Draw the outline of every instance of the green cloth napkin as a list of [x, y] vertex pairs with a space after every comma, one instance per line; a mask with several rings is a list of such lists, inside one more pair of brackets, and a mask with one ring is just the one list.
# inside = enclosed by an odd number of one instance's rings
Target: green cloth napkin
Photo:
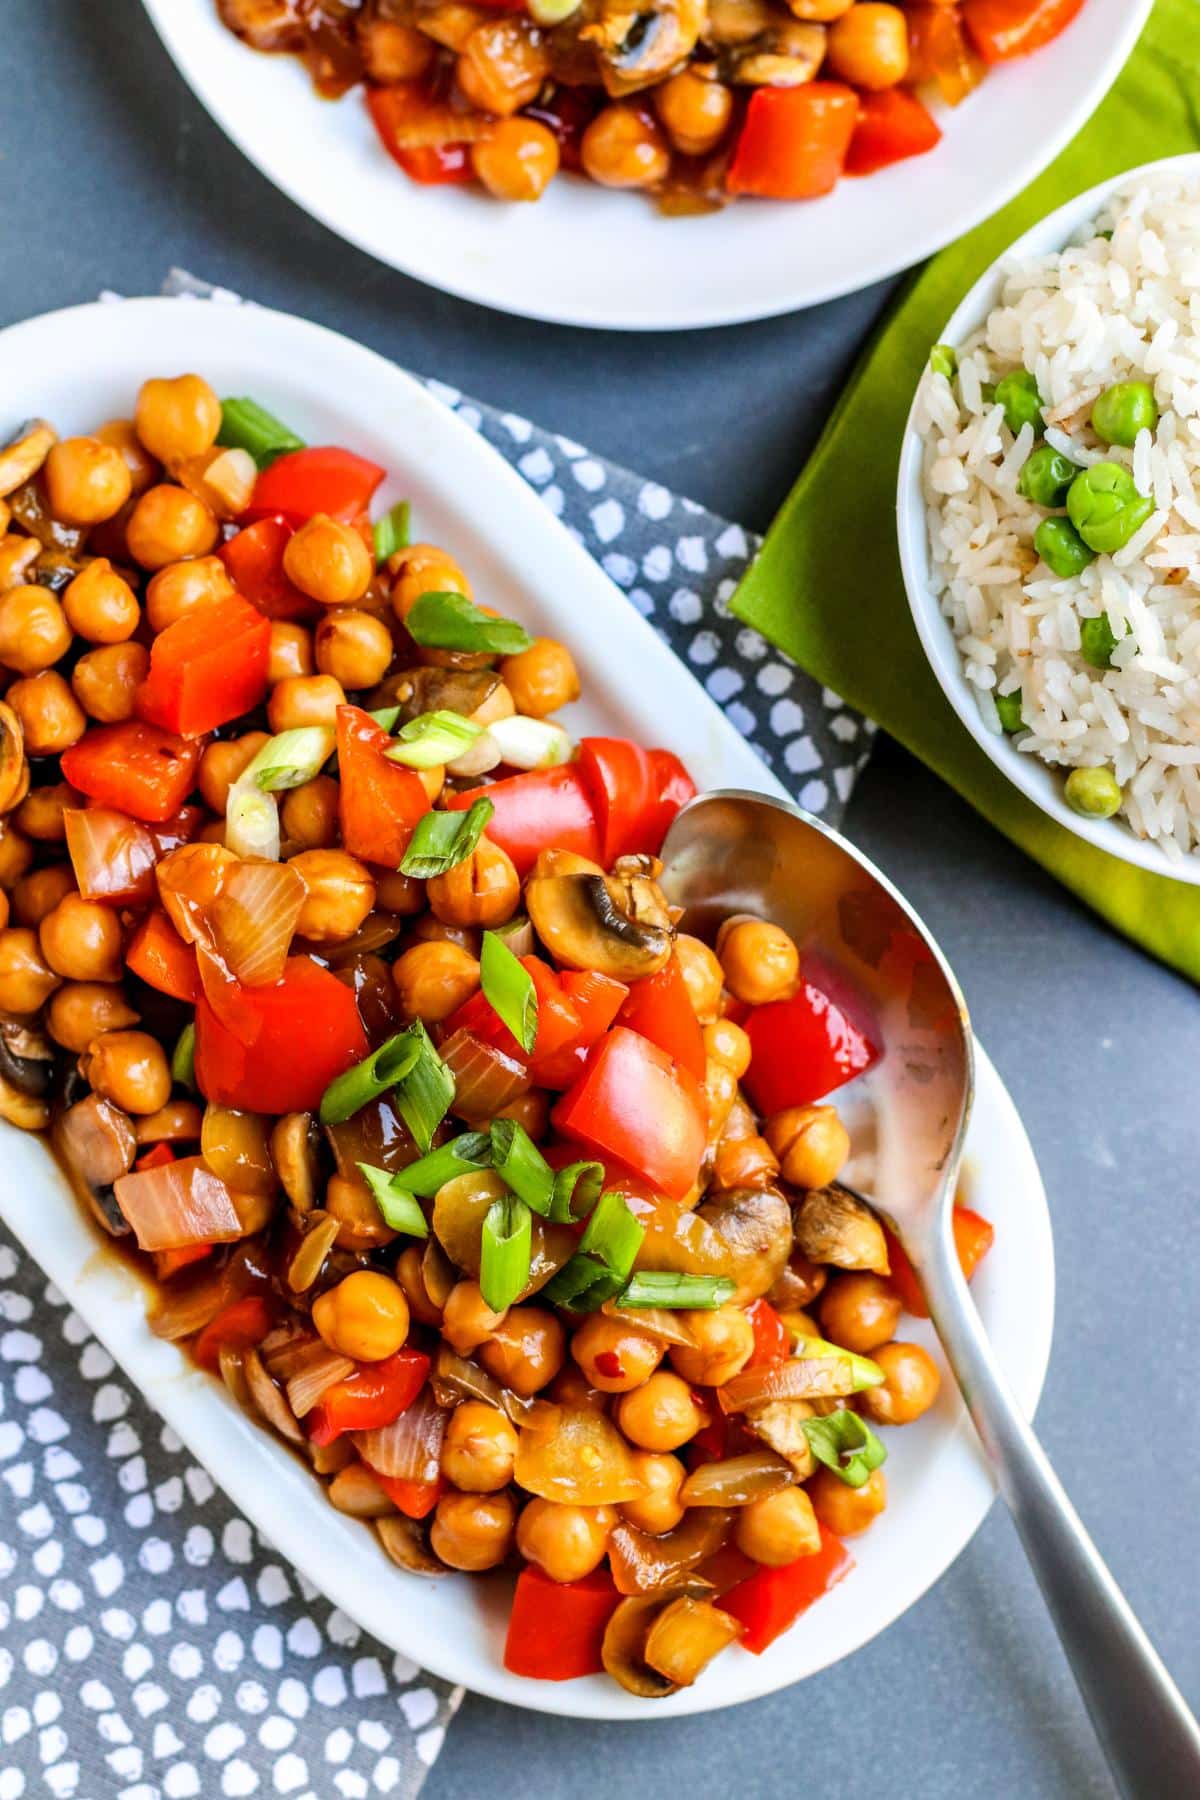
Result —
[[1048, 170], [1003, 210], [931, 261], [915, 278], [865, 354], [813, 456], [805, 468], [731, 603], [735, 613], [791, 655], [803, 668], [880, 724], [1115, 927], [1190, 978], [1200, 983], [1200, 888], [1140, 870], [1078, 840], [1025, 799], [974, 743], [946, 701], [924, 656], [906, 601], [895, 540], [894, 507], [902, 428], [929, 349], [961, 298], [1010, 242], [1059, 205], [1110, 175], [1162, 156], [1200, 150], [1200, 0], [1159, 0], [1137, 49], [1094, 117]]

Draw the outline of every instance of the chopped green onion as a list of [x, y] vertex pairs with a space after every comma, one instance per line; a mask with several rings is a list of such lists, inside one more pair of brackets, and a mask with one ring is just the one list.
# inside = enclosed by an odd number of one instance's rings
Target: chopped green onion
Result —
[[262, 791], [253, 779], [240, 778], [230, 786], [226, 801], [225, 830], [225, 846], [239, 856], [279, 861], [281, 848], [280, 822], [277, 803], [271, 795]]
[[700, 1310], [714, 1310], [729, 1300], [737, 1289], [735, 1283], [727, 1278], [671, 1272], [644, 1272], [633, 1275], [618, 1303], [621, 1308], [648, 1308]]
[[594, 1312], [621, 1293], [624, 1279], [608, 1270], [594, 1258], [576, 1253], [541, 1291], [555, 1305], [577, 1313]]
[[840, 1359], [849, 1365], [854, 1391], [858, 1392], [881, 1384], [885, 1378], [884, 1371], [873, 1360], [820, 1338], [802, 1337], [797, 1340], [794, 1352], [796, 1358], [827, 1359]]
[[399, 705], [396, 705], [369, 711], [368, 716], [390, 734], [394, 727], [402, 709]]
[[420, 646], [474, 653], [515, 654], [529, 648], [533, 640], [517, 622], [487, 614], [462, 594], [432, 590], [419, 596], [407, 614], [404, 622], [413, 640]]
[[435, 1049], [422, 1022], [416, 1020], [406, 1033], [417, 1045], [417, 1058], [397, 1084], [395, 1094], [397, 1108], [418, 1146], [425, 1153], [430, 1149], [434, 1132], [448, 1111], [455, 1094], [455, 1079]]
[[482, 1232], [479, 1282], [484, 1303], [494, 1312], [504, 1312], [523, 1291], [529, 1281], [532, 1243], [532, 1215], [528, 1206], [516, 1196], [504, 1195], [493, 1202], [485, 1217]]
[[334, 1124], [343, 1122], [409, 1075], [416, 1065], [422, 1053], [421, 1041], [415, 1036], [415, 1028], [411, 1027], [389, 1039], [366, 1059], [334, 1080], [326, 1089], [320, 1105], [320, 1119], [322, 1124]]
[[239, 782], [256, 786], [265, 793], [298, 787], [314, 779], [334, 750], [335, 734], [331, 728], [314, 726], [290, 729], [274, 736], [262, 748], [238, 778]]
[[487, 729], [488, 735], [499, 749], [502, 762], [511, 767], [527, 771], [554, 767], [571, 761], [577, 752], [575, 742], [563, 727], [552, 721], [517, 715], [491, 722]]
[[858, 1488], [864, 1485], [872, 1472], [883, 1464], [887, 1457], [886, 1447], [857, 1412], [847, 1408], [822, 1417], [802, 1420], [801, 1428], [814, 1456], [850, 1487]]
[[400, 864], [400, 873], [419, 879], [429, 879], [443, 874], [469, 857], [475, 849], [494, 811], [493, 802], [481, 797], [466, 811], [428, 811], [419, 821]]
[[564, 1223], [577, 1221], [590, 1214], [599, 1198], [605, 1177], [604, 1165], [600, 1162], [580, 1161], [563, 1167], [554, 1176], [554, 1188], [549, 1216], [552, 1221]]
[[481, 734], [482, 728], [456, 713], [444, 709], [421, 715], [407, 724], [398, 733], [398, 740], [383, 753], [389, 760], [417, 769], [429, 769], [456, 760]]
[[480, 977], [483, 994], [493, 1009], [528, 1055], [533, 1050], [538, 1025], [538, 999], [531, 976], [500, 938], [490, 931], [484, 932], [480, 958]]
[[592, 1311], [621, 1292], [628, 1280], [646, 1231], [633, 1215], [623, 1195], [610, 1191], [602, 1195], [590, 1217], [578, 1251], [547, 1285], [544, 1292], [554, 1303], [578, 1312]]
[[471, 1132], [463, 1134], [404, 1168], [402, 1173], [404, 1188], [418, 1196], [432, 1199], [444, 1184], [461, 1175], [489, 1167], [491, 1160], [491, 1145], [488, 1133]]
[[943, 375], [947, 380], [953, 380], [958, 368], [958, 358], [955, 348], [946, 344], [936, 344], [930, 352], [929, 361], [930, 368], [934, 373]]
[[305, 442], [250, 397], [225, 398], [222, 403], [222, 418], [217, 441], [223, 447], [244, 449], [250, 453], [259, 469], [264, 469], [281, 455], [306, 448]]
[[196, 1085], [195, 1078], [195, 1052], [196, 1030], [194, 1021], [189, 1021], [182, 1029], [173, 1051], [170, 1066], [173, 1081], [183, 1086], [194, 1089]]
[[402, 1173], [396, 1173], [359, 1161], [357, 1166], [371, 1190], [384, 1223], [392, 1230], [419, 1238], [428, 1237], [428, 1224], [415, 1197], [402, 1183]]
[[411, 504], [406, 500], [394, 505], [373, 527], [375, 558], [377, 565], [385, 563], [389, 557], [408, 546], [410, 538]]
[[555, 1188], [554, 1173], [523, 1127], [513, 1119], [500, 1118], [492, 1121], [490, 1129], [491, 1156], [493, 1167], [509, 1188], [533, 1210], [543, 1217], [551, 1217]]

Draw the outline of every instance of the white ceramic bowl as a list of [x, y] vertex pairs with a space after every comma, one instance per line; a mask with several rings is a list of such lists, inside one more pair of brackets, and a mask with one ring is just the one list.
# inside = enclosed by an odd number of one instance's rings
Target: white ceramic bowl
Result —
[[[959, 649], [933, 589], [925, 502], [922, 491], [922, 441], [914, 425], [916, 398], [905, 431], [899, 469], [897, 515], [901, 563], [910, 607], [925, 653], [946, 696], [975, 741], [1013, 784], [1045, 813], [1080, 838], [1118, 858], [1156, 874], [1200, 886], [1200, 856], [1171, 863], [1153, 841], [1139, 839], [1121, 820], [1089, 820], [1071, 810], [1063, 797], [1063, 772], [1016, 748], [1009, 737], [992, 732], [984, 725], [973, 690], [964, 675]], [[1103, 183], [1069, 201], [1015, 241], [970, 290], [934, 341], [958, 345], [982, 326], [999, 301], [1008, 262], [1064, 248], [1095, 215], [1110, 196], [1164, 169], [1200, 176], [1200, 153], [1144, 165]]]
[[510, 312], [568, 324], [625, 329], [680, 329], [727, 324], [784, 313], [857, 290], [929, 255], [999, 208], [1053, 159], [1093, 111], [1130, 53], [1152, 0], [1090, 0], [1061, 38], [1035, 55], [992, 71], [979, 91], [959, 108], [939, 114], [946, 138], [930, 155], [862, 180], [844, 180], [832, 196], [801, 205], [744, 201], [715, 216], [666, 220], [642, 197], [602, 190], [576, 177], [560, 178], [536, 206], [503, 206], [462, 187], [423, 188], [409, 181], [380, 148], [359, 92], [334, 103], [318, 100], [299, 61], [251, 52], [220, 24], [213, 0], [144, 0], [151, 17], [183, 76], [228, 135], [269, 179], [329, 228], [391, 266], [459, 296]]
[[[311, 441], [344, 441], [392, 471], [381, 502], [410, 497], [420, 535], [454, 548], [487, 602], [574, 646], [586, 687], [575, 728], [625, 733], [678, 750], [701, 784], [782, 791], [688, 672], [515, 472], [456, 417], [392, 365], [326, 330], [260, 308], [142, 300], [72, 309], [0, 332], [0, 391], [7, 420], [42, 413], [68, 431], [128, 412], [143, 377], [190, 368], [203, 371], [222, 393], [250, 393]], [[268, 1540], [365, 1629], [440, 1675], [514, 1704], [576, 1716], [629, 1719], [700, 1711], [752, 1698], [799, 1679], [860, 1647], [913, 1603], [950, 1564], [988, 1512], [993, 1491], [963, 1411], [946, 1384], [937, 1407], [922, 1422], [893, 1436], [888, 1517], [854, 1549], [859, 1568], [761, 1659], [735, 1648], [695, 1687], [661, 1703], [637, 1699], [601, 1676], [556, 1686], [507, 1675], [501, 1663], [510, 1584], [455, 1577], [433, 1583], [394, 1569], [367, 1528], [335, 1512], [299, 1459], [246, 1419], [219, 1384], [150, 1332], [144, 1320], [145, 1290], [126, 1262], [97, 1237], [40, 1140], [0, 1125], [0, 1213], [149, 1399]], [[976, 1298], [1005, 1370], [1027, 1412], [1036, 1406], [1049, 1353], [1054, 1295], [1053, 1254], [1044, 1191], [1020, 1121], [995, 1071], [980, 1052], [976, 1108], [967, 1146], [972, 1199], [997, 1226], [997, 1242], [975, 1283]]]

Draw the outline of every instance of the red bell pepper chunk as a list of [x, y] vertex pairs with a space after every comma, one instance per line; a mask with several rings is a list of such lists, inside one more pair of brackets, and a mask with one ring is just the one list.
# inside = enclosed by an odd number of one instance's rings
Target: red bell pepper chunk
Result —
[[194, 785], [201, 746], [197, 741], [183, 739], [148, 723], [135, 720], [90, 728], [77, 743], [61, 754], [62, 777], [78, 790], [103, 805], [149, 823], [167, 822], [176, 816]]
[[785, 200], [813, 198], [831, 191], [841, 175], [858, 117], [859, 97], [852, 88], [835, 82], [817, 81], [798, 87], [759, 87], [752, 93], [725, 183], [729, 193]]
[[616, 738], [583, 738], [580, 745], [579, 768], [589, 786], [601, 839], [600, 860], [607, 869], [622, 855], [642, 852], [655, 855], [677, 810], [696, 790], [681, 762], [670, 751], [646, 751], [631, 740]]
[[905, 159], [928, 152], [941, 140], [942, 132], [920, 99], [909, 91], [898, 87], [861, 96], [861, 110], [846, 160], [846, 173], [856, 176], [867, 175]]
[[147, 914], [135, 931], [126, 949], [125, 962], [130, 971], [150, 986], [181, 1001], [196, 1002], [202, 992], [196, 949], [181, 938], [164, 911], [155, 908]]
[[674, 955], [658, 974], [634, 981], [619, 1015], [619, 1022], [655, 1043], [701, 1082], [705, 1076], [706, 1054], [701, 1027], [695, 1013], [679, 961]]
[[[437, 119], [445, 119], [448, 139], [453, 129], [453, 119], [447, 108], [432, 100], [423, 86], [416, 82], [401, 82], [386, 86], [367, 86], [366, 93], [368, 110], [384, 148], [412, 179], [423, 185], [439, 185], [469, 182], [475, 178], [466, 143], [453, 141], [415, 146], [405, 138], [416, 131], [421, 121], [428, 120], [435, 130]], [[483, 0], [484, 5], [500, 0]]]
[[283, 553], [294, 529], [281, 515], [273, 514], [246, 526], [220, 548], [218, 554], [236, 590], [268, 619], [311, 620], [321, 615], [322, 607], [293, 584], [283, 568]]
[[479, 1040], [528, 1067], [536, 1084], [545, 1085], [540, 1070], [542, 1063], [551, 1063], [564, 1048], [577, 1042], [583, 1030], [580, 1015], [564, 992], [560, 976], [538, 957], [527, 955], [519, 959], [531, 978], [538, 1001], [537, 1027], [532, 1055], [527, 1055], [480, 989], [452, 1015], [446, 1026], [447, 1038], [460, 1028], [469, 1031]]
[[754, 1349], [747, 1366], [754, 1368], [787, 1359], [790, 1353], [790, 1337], [782, 1318], [765, 1299], [760, 1298], [746, 1309], [754, 1331]]
[[662, 749], [652, 749], [649, 753], [654, 773], [657, 791], [656, 811], [653, 829], [660, 845], [676, 815], [681, 808], [697, 795], [697, 787], [681, 760], [672, 752]]
[[881, 1053], [866, 1024], [855, 1017], [855, 999], [832, 972], [806, 962], [802, 965], [798, 992], [787, 999], [751, 1009], [743, 1022], [751, 1043], [751, 1062], [743, 1081], [756, 1110], [766, 1116], [790, 1107], [810, 1104], [845, 1084], [874, 1065]]
[[351, 854], [388, 868], [398, 868], [417, 824], [430, 808], [430, 801], [416, 772], [387, 758], [384, 752], [391, 742], [387, 733], [359, 707], [344, 706], [337, 708], [336, 723], [339, 780], [339, 814], [343, 847]]
[[[160, 1141], [135, 1159], [133, 1166], [134, 1172], [141, 1172], [172, 1163], [176, 1160], [175, 1153], [169, 1144]], [[195, 1260], [198, 1255], [207, 1254], [212, 1245], [191, 1245], [169, 1252], [158, 1252], [159, 1256], [169, 1255], [176, 1257], [182, 1256], [184, 1261]]]
[[433, 1510], [446, 1487], [446, 1481], [440, 1476], [434, 1481], [421, 1481], [384, 1477], [376, 1471], [372, 1471], [379, 1486], [404, 1515], [412, 1519], [423, 1519]]
[[910, 61], [907, 81], [916, 86], [936, 84], [942, 99], [952, 106], [960, 104], [979, 84], [986, 72], [986, 65], [968, 42], [959, 7], [939, 4], [911, 5], [907, 10]]
[[193, 1356], [202, 1366], [214, 1372], [218, 1366], [218, 1352], [223, 1347], [246, 1351], [261, 1342], [271, 1329], [274, 1318], [273, 1308], [267, 1299], [260, 1295], [247, 1295], [226, 1306], [200, 1333], [193, 1344]]
[[328, 1084], [367, 1056], [369, 1047], [353, 991], [333, 974], [305, 956], [289, 957], [281, 982], [269, 987], [239, 987], [237, 998], [238, 1030], [222, 1020], [203, 994], [196, 1006], [196, 1081], [208, 1102], [246, 1110], [275, 1114], [316, 1109]]
[[250, 504], [238, 522], [245, 525], [274, 515], [296, 530], [319, 512], [346, 524], [353, 524], [368, 507], [386, 472], [381, 466], [337, 445], [306, 448], [285, 454], [259, 474]]
[[629, 991], [626, 985], [596, 971], [560, 971], [557, 978], [562, 992], [579, 1019], [578, 1033], [552, 1054], [544, 1054], [537, 1046], [531, 1074], [538, 1085], [553, 1089], [565, 1089], [582, 1073], [588, 1052], [614, 1021]]
[[354, 1374], [328, 1388], [309, 1416], [309, 1440], [322, 1448], [331, 1443], [344, 1432], [377, 1429], [393, 1423], [413, 1402], [423, 1387], [430, 1368], [430, 1358], [421, 1352], [406, 1347], [388, 1358], [372, 1364], [361, 1365]]
[[606, 1627], [621, 1598], [607, 1569], [600, 1568], [575, 1583], [556, 1583], [533, 1564], [524, 1566], [517, 1581], [504, 1652], [504, 1665], [510, 1672], [533, 1679], [556, 1681], [573, 1679], [603, 1671], [601, 1648]]
[[592, 1049], [581, 1077], [567, 1090], [553, 1110], [553, 1122], [562, 1135], [586, 1146], [589, 1151], [618, 1158], [672, 1199], [682, 1199], [696, 1182], [707, 1139], [707, 1114], [702, 1092], [694, 1076], [655, 1044], [618, 1024]]
[[[974, 1211], [961, 1205], [955, 1205], [952, 1217], [952, 1228], [960, 1265], [965, 1279], [969, 1280], [991, 1247], [995, 1234], [992, 1224]], [[921, 1285], [906, 1253], [896, 1237], [885, 1227], [890, 1268], [890, 1283], [900, 1299], [905, 1312], [917, 1318], [929, 1318], [929, 1313]]]
[[139, 715], [150, 723], [189, 738], [203, 735], [257, 707], [266, 695], [270, 621], [245, 599], [230, 594], [187, 613], [157, 634], [152, 643], [149, 674], [137, 691], [135, 701]]
[[485, 829], [489, 839], [507, 852], [522, 879], [529, 873], [542, 849], [570, 850], [595, 862], [601, 861], [601, 840], [590, 790], [576, 762], [545, 770], [529, 771], [444, 799], [447, 810], [467, 810], [476, 799], [488, 798], [495, 810]]
[[991, 64], [1028, 54], [1044, 46], [1060, 35], [1081, 10], [1084, 0], [964, 0], [963, 17], [968, 33], [986, 62]]
[[820, 1525], [821, 1547], [816, 1553], [781, 1567], [764, 1567], [721, 1595], [720, 1608], [740, 1621], [745, 1628], [741, 1647], [760, 1655], [810, 1607], [849, 1572], [855, 1561], [839, 1538]]
[[[155, 1273], [157, 1280], [164, 1281], [171, 1279], [183, 1269], [193, 1265], [211, 1254], [214, 1246], [210, 1244], [196, 1244], [157, 1252], [154, 1255]], [[136, 1171], [152, 1165], [149, 1155], [138, 1160], [134, 1166]], [[174, 1159], [173, 1153], [167, 1157], [157, 1159], [159, 1164]], [[167, 1149], [164, 1144], [155, 1149]]]

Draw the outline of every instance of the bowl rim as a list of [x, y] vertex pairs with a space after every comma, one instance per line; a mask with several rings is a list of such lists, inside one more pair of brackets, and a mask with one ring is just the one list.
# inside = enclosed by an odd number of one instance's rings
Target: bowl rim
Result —
[[[922, 440], [915, 423], [920, 387], [918, 381], [905, 423], [897, 481], [897, 536], [906, 598], [925, 655], [944, 695], [975, 742], [1008, 780], [1048, 817], [1094, 847], [1143, 870], [1188, 885], [1200, 885], [1200, 853], [1175, 865], [1153, 840], [1140, 840], [1123, 821], [1085, 819], [1066, 804], [1056, 772], [1034, 755], [1018, 751], [1008, 738], [988, 731], [962, 669], [962, 659], [950, 625], [939, 606], [931, 585], [927, 509], [921, 486]], [[1104, 180], [1060, 205], [1010, 242], [966, 292], [934, 341], [955, 344], [982, 325], [997, 300], [1010, 259], [1065, 247], [1073, 233], [1114, 194], [1167, 171], [1200, 175], [1200, 152], [1190, 152], [1141, 164]]]

